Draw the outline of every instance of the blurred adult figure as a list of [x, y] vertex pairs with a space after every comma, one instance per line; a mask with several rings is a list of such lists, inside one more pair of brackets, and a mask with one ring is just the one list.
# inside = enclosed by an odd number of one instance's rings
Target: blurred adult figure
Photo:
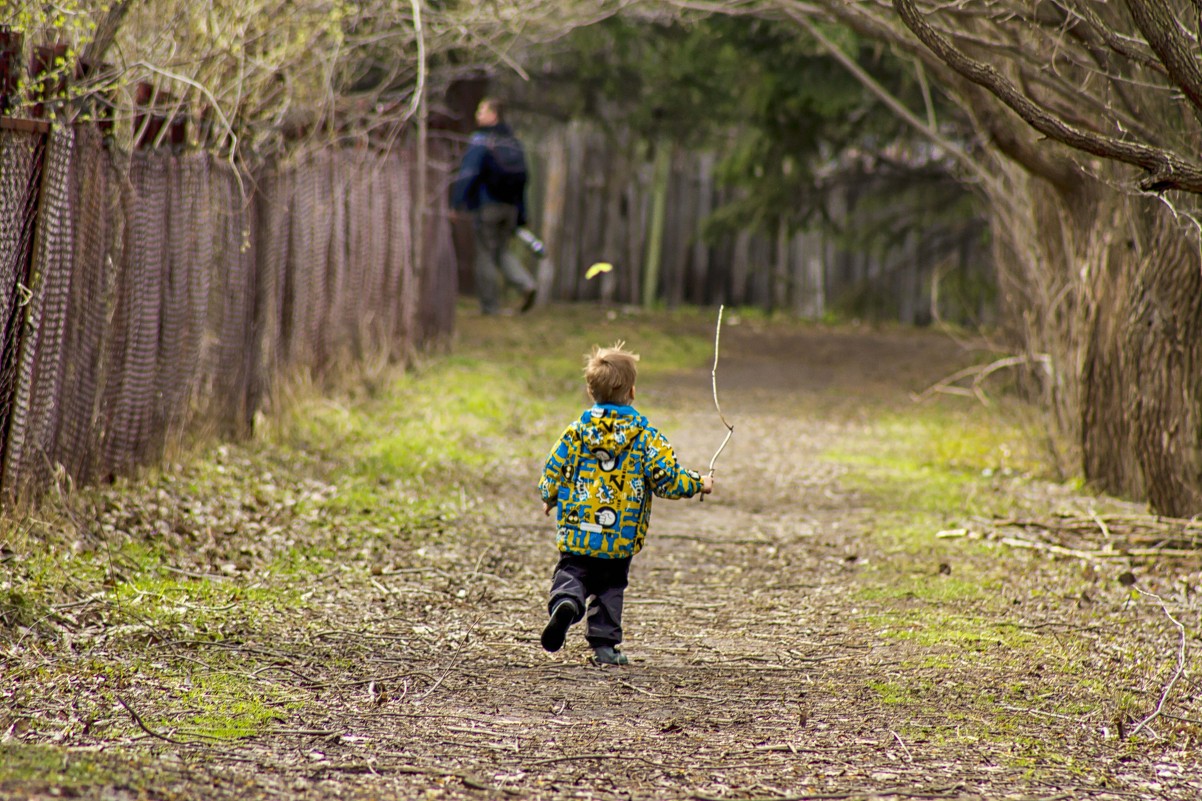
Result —
[[503, 104], [497, 98], [485, 97], [478, 105], [475, 115], [476, 128], [471, 137], [453, 188], [452, 206], [472, 213], [476, 251], [474, 267], [476, 290], [483, 315], [493, 315], [500, 311], [500, 288], [497, 275], [499, 271], [505, 282], [522, 292], [521, 313], [528, 312], [535, 302], [537, 284], [515, 255], [510, 252], [509, 245], [518, 227], [526, 223], [526, 202], [527, 167], [523, 147], [503, 118]]

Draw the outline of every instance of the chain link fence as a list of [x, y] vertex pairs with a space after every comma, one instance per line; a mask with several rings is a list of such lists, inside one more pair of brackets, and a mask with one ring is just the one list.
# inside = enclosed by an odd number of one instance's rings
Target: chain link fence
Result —
[[[58, 481], [106, 481], [162, 459], [167, 448], [190, 434], [244, 437], [284, 376], [305, 372], [318, 380], [349, 360], [378, 356], [403, 363], [419, 348], [450, 335], [457, 289], [449, 222], [441, 202], [423, 203], [422, 264], [414, 263], [414, 158], [410, 150], [332, 149], [301, 153], [248, 172], [208, 154], [145, 150], [123, 153], [113, 148], [93, 126], [55, 127], [0, 119], [0, 495], [6, 503], [42, 492]], [[451, 166], [449, 145], [431, 144], [428, 186], [446, 185]]]

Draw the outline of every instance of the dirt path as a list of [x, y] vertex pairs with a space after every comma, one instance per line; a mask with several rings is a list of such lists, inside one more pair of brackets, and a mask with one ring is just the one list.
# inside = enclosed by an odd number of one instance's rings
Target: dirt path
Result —
[[[237, 742], [179, 745], [141, 731], [142, 777], [87, 790], [97, 798], [368, 798], [691, 799], [721, 798], [1190, 799], [1202, 797], [1202, 764], [1194, 737], [1119, 741], [1109, 683], [1130, 678], [1117, 664], [1138, 657], [1152, 661], [1135, 693], [1154, 699], [1173, 671], [1174, 630], [1154, 605], [1124, 606], [1124, 587], [1084, 576], [1081, 564], [1001, 549], [991, 555], [943, 543], [926, 555], [874, 537], [876, 511], [842, 481], [847, 468], [823, 456], [858, 435], [875, 404], [902, 406], [927, 373], [936, 378], [954, 346], [928, 336], [752, 332], [735, 326], [724, 332], [723, 407], [737, 429], [718, 465], [719, 493], [709, 500], [657, 504], [648, 548], [635, 560], [625, 618], [629, 667], [591, 665], [578, 629], [560, 654], [545, 655], [537, 645], [552, 554], [549, 530], [521, 468], [456, 529], [414, 554], [397, 549], [374, 555], [381, 567], [364, 583], [334, 568], [314, 580], [304, 602], [325, 617], [321, 631], [290, 626], [284, 609], [271, 639], [242, 639], [236, 646], [171, 644], [151, 653], [151, 660], [186, 654], [198, 670], [220, 656], [226, 669], [294, 691], [295, 704], [281, 707], [273, 733]], [[712, 408], [708, 371], [640, 385], [641, 407], [665, 410], [658, 421], [688, 462], [703, 465], [724, 433]], [[1003, 575], [984, 598], [890, 592], [890, 585], [947, 582], [961, 575]], [[153, 682], [132, 680], [126, 691], [135, 710], [155, 707]], [[6, 797], [50, 796], [51, 786], [1, 787]], [[1176, 688], [1197, 703], [1198, 680], [1190, 673]], [[964, 633], [962, 638], [932, 636], [931, 626]], [[509, 556], [490, 538], [501, 532]]]

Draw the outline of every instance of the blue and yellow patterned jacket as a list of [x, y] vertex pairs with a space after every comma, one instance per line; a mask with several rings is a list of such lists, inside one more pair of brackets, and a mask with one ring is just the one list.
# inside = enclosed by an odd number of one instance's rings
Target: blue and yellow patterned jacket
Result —
[[539, 487], [544, 502], [557, 505], [557, 544], [560, 552], [606, 558], [631, 557], [641, 549], [649, 523], [652, 495], [673, 499], [690, 497], [702, 490], [699, 473], [682, 469], [668, 440], [631, 406], [598, 404], [585, 411], [581, 418], [569, 425], [547, 459]]

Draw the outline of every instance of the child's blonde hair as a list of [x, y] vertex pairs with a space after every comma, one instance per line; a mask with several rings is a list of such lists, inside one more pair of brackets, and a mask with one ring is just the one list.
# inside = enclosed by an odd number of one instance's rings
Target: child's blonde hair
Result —
[[594, 345], [592, 354], [588, 357], [584, 373], [590, 397], [595, 403], [625, 404], [630, 402], [632, 391], [636, 383], [638, 355], [626, 350], [624, 341], [618, 341], [606, 349]]

